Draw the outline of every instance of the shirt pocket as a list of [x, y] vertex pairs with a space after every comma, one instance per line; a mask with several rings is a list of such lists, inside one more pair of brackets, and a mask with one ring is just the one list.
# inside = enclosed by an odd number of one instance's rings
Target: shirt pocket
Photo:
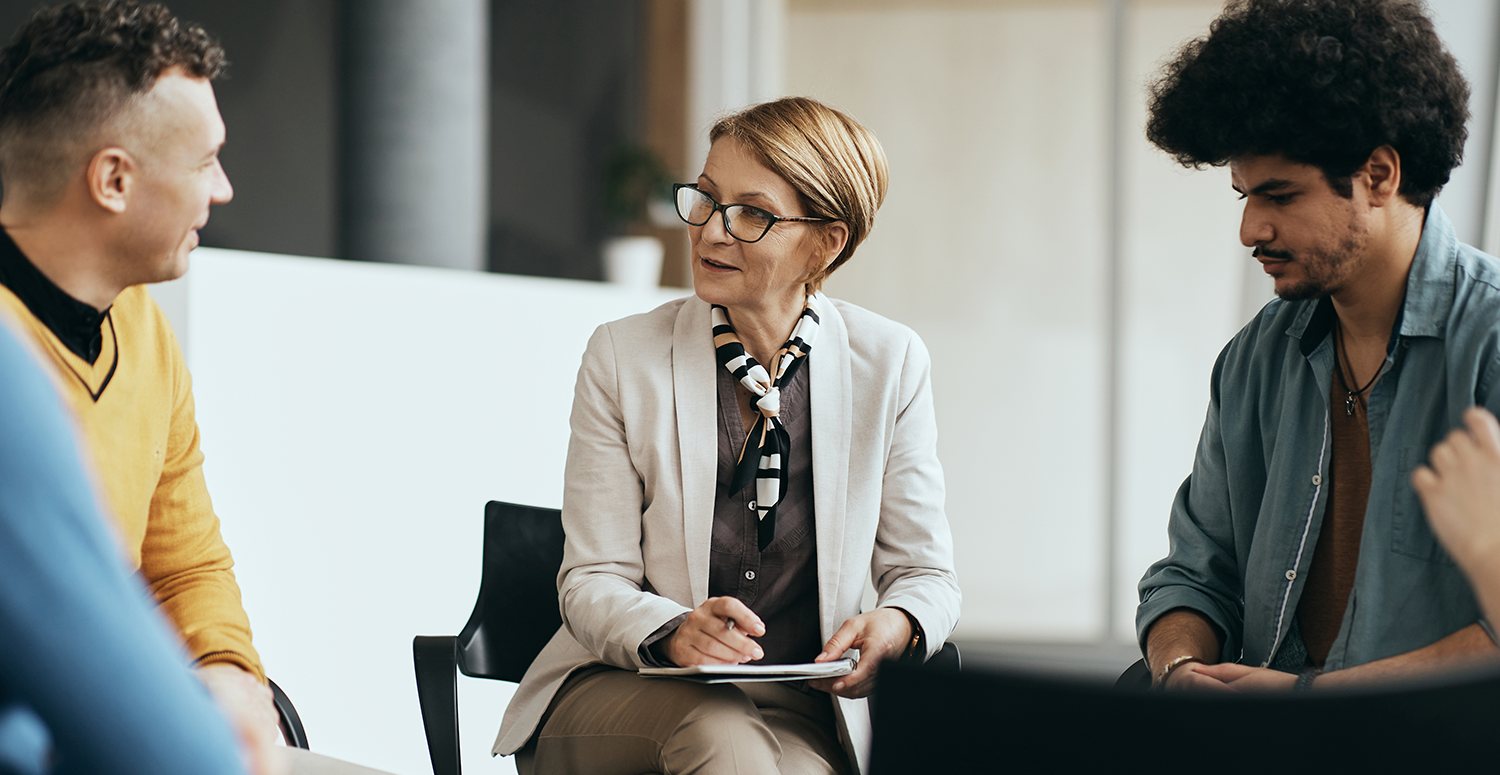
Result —
[[[1401, 450], [1397, 480], [1393, 483], [1394, 497], [1392, 517], [1392, 552], [1430, 562], [1452, 565], [1453, 561], [1443, 549], [1430, 529], [1418, 497], [1411, 483], [1411, 473], [1426, 460], [1426, 447], [1406, 447]], [[1372, 499], [1378, 496], [1372, 489]]]

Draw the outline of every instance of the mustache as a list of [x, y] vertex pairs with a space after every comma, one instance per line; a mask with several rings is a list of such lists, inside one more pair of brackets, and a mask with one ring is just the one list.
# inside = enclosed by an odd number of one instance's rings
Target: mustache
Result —
[[1294, 254], [1288, 250], [1279, 250], [1261, 246], [1257, 246], [1251, 255], [1256, 258], [1265, 257], [1278, 260], [1290, 260], [1294, 258]]

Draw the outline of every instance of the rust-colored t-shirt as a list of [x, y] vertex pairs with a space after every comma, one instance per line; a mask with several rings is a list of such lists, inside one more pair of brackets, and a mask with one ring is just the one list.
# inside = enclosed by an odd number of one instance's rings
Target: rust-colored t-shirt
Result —
[[1368, 419], [1364, 394], [1356, 398], [1352, 415], [1346, 409], [1347, 390], [1335, 374], [1330, 391], [1330, 420], [1331, 450], [1328, 483], [1329, 490], [1317, 543], [1298, 609], [1299, 623], [1309, 659], [1321, 669], [1342, 626], [1359, 559], [1360, 544], [1371, 481], [1371, 464]]

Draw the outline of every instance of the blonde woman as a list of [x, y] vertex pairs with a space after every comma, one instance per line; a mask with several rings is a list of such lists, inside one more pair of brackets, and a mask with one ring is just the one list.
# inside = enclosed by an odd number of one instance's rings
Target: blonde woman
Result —
[[[941, 647], [956, 622], [960, 596], [953, 569], [925, 346], [911, 329], [818, 292], [869, 233], [888, 184], [885, 156], [874, 136], [851, 118], [813, 100], [788, 97], [720, 119], [710, 132], [712, 147], [697, 182], [676, 187], [677, 212], [690, 226], [694, 296], [600, 327], [589, 342], [575, 389], [563, 508], [566, 546], [559, 587], [563, 626], [528, 671], [508, 709], [494, 751], [518, 756], [523, 773], [728, 772], [853, 773], [868, 746], [867, 696], [881, 658], [924, 659]], [[642, 666], [826, 661], [856, 650], [858, 667], [846, 677], [801, 683], [706, 685], [638, 676]], [[879, 592], [876, 608], [860, 611], [867, 577]]]

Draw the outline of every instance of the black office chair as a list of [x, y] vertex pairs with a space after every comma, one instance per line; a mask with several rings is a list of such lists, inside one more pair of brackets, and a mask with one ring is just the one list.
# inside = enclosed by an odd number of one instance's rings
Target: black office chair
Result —
[[285, 693], [274, 681], [268, 679], [269, 685], [273, 695], [273, 702], [278, 715], [280, 729], [287, 745], [306, 750], [310, 748], [305, 730], [298, 714], [291, 700]]
[[1145, 690], [1151, 688], [1153, 679], [1149, 667], [1143, 658], [1133, 663], [1119, 676], [1114, 685], [1117, 689]]
[[874, 705], [872, 773], [1037, 771], [1060, 772], [1140, 771], [1200, 765], [1219, 773], [1264, 773], [1269, 771], [1426, 772], [1490, 771], [1494, 764], [1495, 730], [1500, 729], [1500, 671], [1489, 670], [1398, 687], [1241, 695], [1148, 692], [970, 666], [961, 673], [936, 673], [894, 663], [883, 670]]
[[[417, 636], [412, 641], [418, 694], [434, 775], [461, 775], [457, 702], [457, 671], [471, 677], [520, 682], [529, 666], [562, 624], [557, 603], [556, 577], [562, 562], [564, 537], [559, 510], [492, 501], [486, 504], [481, 588], [473, 612], [459, 636]], [[955, 674], [961, 666], [958, 648], [949, 642], [924, 666], [927, 671]]]
[[532, 662], [561, 625], [555, 579], [562, 562], [563, 534], [560, 511], [493, 501], [486, 504], [481, 586], [474, 610], [459, 636], [417, 636], [412, 643], [419, 699], [434, 775], [459, 775], [460, 770], [456, 671], [472, 677], [519, 682]]
[[939, 651], [926, 661], [921, 667], [929, 671], [956, 673], [962, 670], [961, 655], [957, 645], [951, 642], [946, 642]]

